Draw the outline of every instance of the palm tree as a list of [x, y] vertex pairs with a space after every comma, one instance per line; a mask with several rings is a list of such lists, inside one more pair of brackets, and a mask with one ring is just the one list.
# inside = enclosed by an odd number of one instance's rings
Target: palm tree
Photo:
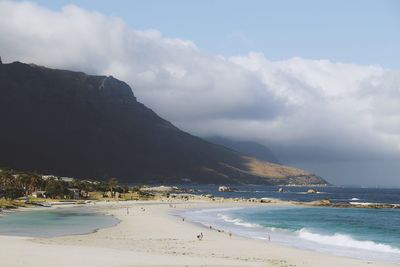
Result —
[[9, 170], [3, 170], [1, 173], [0, 177], [1, 185], [3, 188], [4, 189], [8, 188], [12, 185], [12, 181], [14, 177], [11, 174]]
[[18, 181], [19, 187], [21, 189], [24, 191], [24, 195], [27, 196], [29, 193], [29, 186], [31, 179], [31, 178], [28, 173], [23, 173], [19, 175], [18, 176], [16, 180]]
[[118, 182], [117, 178], [113, 177], [108, 181], [108, 185], [109, 187], [111, 192], [111, 196], [113, 197], [115, 196], [114, 189], [118, 186]]
[[32, 174], [30, 178], [29, 187], [29, 193], [33, 193], [33, 192], [38, 190], [42, 186], [43, 180], [39, 175], [33, 174]]

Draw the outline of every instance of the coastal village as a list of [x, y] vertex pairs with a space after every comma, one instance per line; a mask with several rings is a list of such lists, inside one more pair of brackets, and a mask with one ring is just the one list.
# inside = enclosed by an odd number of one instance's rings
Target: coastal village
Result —
[[67, 177], [60, 177], [52, 175], [41, 175], [35, 172], [16, 171], [15, 169], [0, 169], [0, 208], [15, 208], [23, 206], [45, 206], [76, 203], [83, 203], [88, 200], [111, 199], [123, 199], [129, 196], [129, 199], [145, 198], [150, 195], [142, 192], [136, 187], [129, 188], [127, 184], [120, 184], [117, 179], [113, 177], [105, 181], [80, 180], [75, 178]]
[[[121, 201], [138, 200], [142, 201], [151, 200], [168, 200], [227, 202], [270, 203], [286, 203], [302, 205], [317, 206], [372, 208], [400, 208], [400, 205], [385, 203], [336, 203], [327, 198], [309, 202], [287, 201], [269, 197], [255, 198], [234, 197], [233, 195], [215, 196], [207, 192], [202, 192], [192, 188], [190, 184], [181, 187], [166, 185], [140, 185], [130, 186], [127, 184], [119, 183], [118, 179], [114, 177], [104, 181], [84, 180], [68, 177], [60, 177], [52, 175], [41, 175], [35, 172], [29, 172], [3, 168], [0, 171], [0, 209], [15, 209], [21, 207], [30, 207], [39, 206], [46, 207], [76, 204], [86, 204], [98, 201]], [[237, 188], [225, 185], [215, 186], [220, 193], [229, 193], [236, 192]], [[314, 187], [305, 190], [304, 194], [319, 194], [320, 192]], [[276, 192], [284, 194], [292, 186], [278, 187]]]

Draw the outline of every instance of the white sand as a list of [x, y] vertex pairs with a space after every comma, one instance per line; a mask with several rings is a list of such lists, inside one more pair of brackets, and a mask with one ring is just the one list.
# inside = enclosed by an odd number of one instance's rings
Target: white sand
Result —
[[[95, 205], [121, 219], [121, 223], [116, 226], [101, 230], [93, 234], [39, 239], [0, 236], [0, 266], [39, 266], [43, 267], [58, 266], [90, 267], [134, 266], [285, 266], [324, 266], [328, 267], [367, 266], [400, 266], [381, 263], [338, 257], [315, 252], [280, 246], [274, 244], [233, 236], [231, 240], [226, 233], [220, 233], [203, 228], [170, 214], [174, 209], [170, 208], [168, 203], [150, 202], [122, 202], [109, 205]], [[230, 206], [241, 204], [228, 203], [222, 204], [194, 202], [176, 203], [178, 209], [201, 207]], [[202, 241], [196, 240], [196, 235], [201, 232], [205, 235]], [[131, 214], [125, 213], [128, 205]], [[141, 211], [141, 207], [145, 207], [145, 211]]]

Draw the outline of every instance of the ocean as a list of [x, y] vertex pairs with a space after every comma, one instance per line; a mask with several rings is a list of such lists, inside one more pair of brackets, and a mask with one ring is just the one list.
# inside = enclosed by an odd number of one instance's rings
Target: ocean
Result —
[[[393, 189], [385, 188], [368, 188], [346, 187], [335, 187], [331, 186], [325, 187], [314, 187], [310, 186], [306, 187], [288, 186], [274, 186], [252, 185], [233, 186], [238, 190], [234, 192], [218, 192], [218, 185], [197, 185], [188, 187], [196, 190], [195, 194], [211, 194], [215, 196], [238, 198], [258, 198], [267, 197], [293, 201], [312, 201], [316, 200], [329, 199], [333, 202], [338, 203], [347, 203], [351, 202], [360, 203], [383, 203], [400, 204], [400, 188]], [[307, 194], [307, 189], [314, 188], [318, 190], [319, 194]], [[282, 193], [278, 192], [279, 187], [285, 190]], [[180, 186], [184, 188], [186, 186]]]
[[[202, 224], [207, 227], [211, 225], [215, 228], [230, 231], [234, 234], [278, 244], [343, 256], [367, 260], [395, 263], [400, 263], [400, 209], [335, 208], [327, 207], [311, 207], [284, 205], [280, 206], [267, 206], [261, 207], [255, 207], [193, 210], [184, 212], [183, 216], [196, 223]], [[345, 188], [339, 187], [319, 187], [320, 194], [304, 194], [309, 187], [284, 187], [285, 193], [277, 193], [278, 187], [264, 186], [246, 186], [238, 187], [238, 192], [217, 192], [217, 186], [198, 186], [199, 193], [210, 193], [216, 195], [228, 197], [240, 197], [251, 198], [272, 197], [286, 200], [307, 201], [330, 198], [332, 202], [347, 203], [353, 202], [362, 203], [387, 203], [400, 204], [400, 189]]]
[[34, 210], [30, 211], [14, 212], [8, 213], [0, 216], [0, 235], [24, 236], [29, 237], [53, 237], [69, 235], [82, 234], [90, 233], [102, 228], [113, 226], [119, 222], [115, 217], [99, 213], [96, 212], [94, 208], [81, 207], [74, 207], [70, 208], [63, 208]]

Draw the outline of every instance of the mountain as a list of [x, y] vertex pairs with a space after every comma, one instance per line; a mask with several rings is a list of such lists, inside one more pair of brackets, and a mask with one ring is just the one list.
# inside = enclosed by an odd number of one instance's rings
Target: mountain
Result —
[[8, 64], [0, 64], [0, 119], [2, 124], [0, 143], [0, 165], [25, 170], [36, 170], [44, 173], [81, 178], [106, 179], [113, 176], [124, 182], [132, 183], [155, 182], [172, 183], [187, 180], [204, 183], [326, 183], [323, 179], [303, 170], [260, 161], [224, 147], [206, 141], [180, 130], [138, 101], [127, 84], [110, 76], [96, 76], [78, 72], [52, 69], [30, 64], [16, 62]]
[[255, 142], [247, 141], [239, 141], [226, 138], [217, 136], [206, 138], [206, 140], [212, 143], [221, 145], [251, 157], [253, 157], [259, 160], [279, 164], [279, 161], [268, 147]]

